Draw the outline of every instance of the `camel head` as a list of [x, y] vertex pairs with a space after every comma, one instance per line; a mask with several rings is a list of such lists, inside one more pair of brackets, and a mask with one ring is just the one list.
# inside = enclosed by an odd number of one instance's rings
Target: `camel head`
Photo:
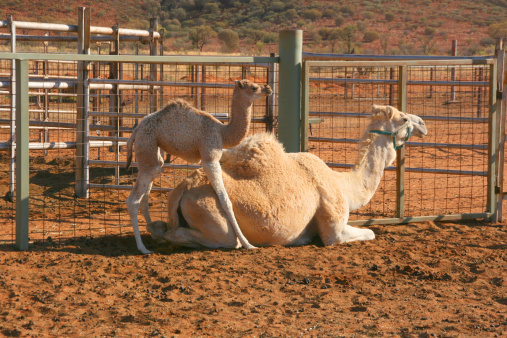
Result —
[[427, 129], [424, 121], [419, 117], [415, 115], [402, 112], [391, 106], [372, 105], [372, 121], [369, 129], [370, 133], [382, 134], [392, 138], [393, 146], [396, 149], [400, 149], [411, 136], [416, 136], [422, 139], [427, 133]]
[[250, 81], [246, 79], [242, 80], [235, 80], [235, 86], [234, 91], [242, 94], [252, 102], [264, 96], [270, 96], [272, 93], [272, 88], [268, 85], [260, 85]]

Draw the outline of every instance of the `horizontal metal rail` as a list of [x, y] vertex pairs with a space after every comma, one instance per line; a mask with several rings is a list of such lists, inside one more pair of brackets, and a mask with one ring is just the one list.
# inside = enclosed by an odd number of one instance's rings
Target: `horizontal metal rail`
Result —
[[[414, 142], [406, 142], [405, 145], [409, 147], [440, 147], [462, 149], [485, 150], [489, 149], [487, 145], [471, 144], [463, 144], [441, 143], [436, 143]], [[333, 138], [313, 137], [309, 137], [309, 141], [317, 142], [330, 143], [359, 143], [359, 139], [341, 138]]]
[[[121, 190], [132, 190], [134, 186], [130, 185], [118, 185], [98, 184], [88, 184], [89, 189], [90, 188], [99, 189], [112, 190], [110, 189]], [[172, 188], [168, 188], [158, 187], [155, 186], [151, 188], [151, 191], [168, 192], [169, 192], [173, 190]]]
[[175, 82], [161, 81], [139, 80], [129, 80], [107, 79], [96, 79], [92, 78], [88, 81], [92, 84], [89, 88], [93, 88], [93, 84], [112, 84], [135, 85], [150, 85], [165, 86], [188, 87], [196, 87], [219, 88], [234, 88], [234, 84], [215, 83], [197, 82]]
[[[466, 58], [452, 59], [434, 59], [412, 60], [384, 61], [384, 60], [374, 62], [373, 66], [378, 67], [388, 67], [411, 66], [457, 66], [480, 65], [491, 65], [495, 62], [494, 58], [478, 58], [464, 57]], [[334, 61], [306, 61], [309, 68], [310, 67], [372, 67], [372, 61], [361, 61], [351, 60], [347, 61], [339, 60]]]
[[[59, 24], [49, 23], [28, 22], [20, 21], [13, 21], [12, 23], [16, 28], [21, 29], [40, 30], [44, 30], [65, 32], [69, 32], [78, 33], [78, 25]], [[141, 37], [150, 37], [150, 30], [144, 30], [128, 29], [121, 28], [117, 29], [117, 35], [127, 35]], [[97, 34], [112, 35], [116, 33], [115, 29], [107, 27], [90, 26], [90, 34]], [[10, 27], [9, 23], [6, 19], [5, 21], [0, 21], [0, 27]], [[160, 38], [160, 32], [153, 32], [153, 36], [156, 40]]]
[[90, 136], [87, 138], [91, 141], [101, 140], [105, 141], [118, 142], [127, 142], [129, 138], [127, 137], [108, 136]]
[[[59, 110], [47, 110], [47, 111], [43, 109], [29, 109], [29, 112], [38, 113], [46, 112], [51, 113], [71, 114], [75, 114], [76, 112], [77, 111]], [[7, 108], [0, 108], [0, 111], [11, 111], [11, 109]], [[1, 126], [1, 122], [0, 123]]]
[[[78, 42], [78, 36], [49, 36], [27, 35], [16, 35], [16, 41], [40, 41], [42, 42], [47, 41], [70, 42]], [[116, 41], [115, 37], [111, 36], [106, 36], [94, 35], [89, 38], [93, 42], [99, 42]], [[137, 36], [124, 35], [120, 35], [119, 38], [120, 41], [139, 41], [144, 38]], [[11, 35], [5, 34], [0, 34], [0, 40], [10, 40], [12, 39]]]
[[[92, 165], [92, 164], [113, 167], [119, 166], [121, 167], [125, 167], [127, 162], [123, 161], [117, 161], [95, 160], [88, 160], [89, 164]], [[183, 169], [198, 169], [202, 167], [200, 165], [186, 164], [180, 164], [164, 163], [162, 168]], [[130, 166], [131, 167], [137, 167], [137, 162], [132, 162]]]
[[482, 219], [480, 218], [489, 219], [493, 214], [489, 212], [485, 212], [483, 213], [472, 213], [466, 214], [446, 215], [424, 216], [417, 216], [398, 218], [373, 219], [365, 220], [349, 220], [347, 224], [354, 226], [363, 226], [379, 224], [379, 225], [386, 224], [386, 225], [393, 224], [414, 223], [418, 222], [433, 221], [450, 221], [471, 220]]
[[[335, 83], [358, 84], [390, 84], [397, 85], [399, 80], [384, 79], [386, 80], [376, 79], [347, 78], [310, 78], [310, 82], [327, 83]], [[489, 82], [485, 81], [458, 81], [460, 80], [452, 81], [424, 81], [420, 80], [416, 81], [412, 80], [407, 81], [407, 85], [437, 86], [462, 86], [485, 87], [489, 86]]]
[[[33, 89], [64, 89], [75, 88], [77, 84], [73, 82], [63, 81], [29, 81], [28, 86], [28, 88]], [[0, 87], [3, 88], [9, 88], [11, 85], [11, 81], [0, 81]]]
[[[375, 61], [375, 65], [379, 61], [417, 61], [421, 60], [424, 61], [432, 61], [439, 60], [453, 62], [460, 60], [476, 60], [474, 61], [492, 60], [494, 56], [475, 57], [461, 56], [438, 56], [416, 55], [395, 55], [391, 56], [383, 55], [364, 55], [342, 54], [329, 54], [313, 53], [303, 52], [303, 59], [306, 61], [354, 61]], [[371, 62], [369, 64], [371, 67]]]
[[[487, 176], [487, 171], [467, 171], [461, 170], [439, 169], [415, 168], [410, 168], [406, 167], [404, 171], [409, 172], [430, 173], [437, 174], [462, 175], [486, 176]], [[355, 166], [351, 164], [331, 163], [327, 163], [325, 164], [331, 168], [351, 169]], [[390, 171], [396, 171], [396, 167], [389, 166], [383, 170]]]
[[[32, 120], [29, 121], [30, 126], [51, 127], [56, 127], [70, 129], [76, 129], [76, 123], [56, 122]], [[96, 125], [90, 124], [90, 130], [117, 131], [132, 132], [133, 129], [129, 127], [120, 127], [119, 130], [116, 126], [102, 125]], [[0, 119], [0, 125], [5, 125], [10, 124], [11, 120], [7, 119]]]
[[[62, 149], [75, 149], [78, 142], [29, 142], [29, 150], [41, 150]], [[93, 148], [110, 147], [116, 145], [126, 145], [126, 142], [121, 143], [121, 142], [94, 141], [90, 141], [90, 147]], [[0, 151], [10, 150], [11, 144], [8, 142], [2, 142], [0, 145]], [[16, 144], [14, 142], [13, 147], [16, 148]]]
[[237, 56], [191, 56], [187, 55], [177, 56], [160, 56], [138, 55], [96, 55], [74, 54], [56, 54], [34, 53], [16, 53], [0, 52], [0, 59], [41, 60], [50, 60], [77, 61], [135, 63], [156, 64], [165, 63], [192, 64], [198, 63], [201, 64], [220, 64], [224, 67], [230, 63], [243, 64], [262, 64], [279, 63], [279, 57]]
[[[441, 116], [437, 116], [421, 115], [425, 120], [429, 121], [431, 120], [436, 121], [457, 122], [461, 123], [465, 122], [480, 123], [486, 123], [490, 120], [487, 118], [481, 118], [463, 117], [447, 116], [449, 117]], [[343, 112], [322, 112], [312, 111], [308, 113], [311, 116], [316, 116], [320, 117], [324, 116], [339, 117], [360, 117], [367, 118], [372, 115], [369, 113], [365, 113]]]

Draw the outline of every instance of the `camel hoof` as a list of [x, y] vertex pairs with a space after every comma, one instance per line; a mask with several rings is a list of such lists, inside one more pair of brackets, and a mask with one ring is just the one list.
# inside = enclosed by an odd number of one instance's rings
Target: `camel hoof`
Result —
[[257, 249], [259, 248], [250, 244], [246, 245], [248, 246], [242, 246], [245, 248], [250, 250], [251, 249]]

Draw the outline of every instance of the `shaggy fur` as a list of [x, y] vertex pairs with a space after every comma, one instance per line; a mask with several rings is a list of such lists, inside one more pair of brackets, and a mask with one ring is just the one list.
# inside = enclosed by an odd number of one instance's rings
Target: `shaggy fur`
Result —
[[[350, 172], [335, 172], [316, 156], [308, 153], [285, 153], [282, 146], [271, 134], [258, 134], [248, 137], [238, 146], [223, 153], [222, 160], [224, 182], [233, 204], [235, 215], [243, 233], [250, 243], [258, 246], [277, 245], [299, 245], [307, 243], [318, 233], [325, 245], [330, 245], [358, 240], [372, 240], [375, 236], [371, 230], [355, 228], [347, 225], [349, 212], [363, 206], [371, 199], [382, 177], [384, 168], [395, 159], [396, 153], [390, 136], [369, 133], [372, 129], [394, 131], [407, 122], [414, 136], [424, 137], [427, 131], [423, 121], [418, 116], [402, 113], [392, 107], [373, 105], [370, 123], [361, 139], [356, 166]], [[159, 221], [148, 225], [148, 229], [156, 240], [184, 246], [227, 247], [237, 247], [237, 240], [203, 171], [198, 169], [169, 194], [169, 223]], [[189, 228], [181, 227], [179, 223], [178, 210], [188, 224]], [[400, 145], [406, 137], [407, 129], [399, 134]]]

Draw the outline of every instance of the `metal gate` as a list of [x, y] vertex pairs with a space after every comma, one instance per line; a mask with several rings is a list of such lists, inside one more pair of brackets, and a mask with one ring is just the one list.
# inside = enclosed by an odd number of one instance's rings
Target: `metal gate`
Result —
[[379, 223], [388, 224], [429, 220], [496, 219], [501, 209], [502, 196], [498, 174], [504, 169], [499, 160], [505, 113], [501, 114], [501, 90], [498, 86], [498, 57], [406, 60], [401, 57], [389, 60], [367, 60], [330, 61], [314, 60], [316, 55], [308, 55], [303, 67], [302, 130], [302, 150], [313, 152], [335, 170], [348, 170], [354, 162], [359, 138], [366, 125], [372, 104], [392, 105], [405, 112], [418, 115], [426, 121], [429, 133], [421, 142], [409, 141], [406, 147], [399, 150], [395, 166], [387, 168], [380, 186], [369, 204], [351, 215], [351, 224], [359, 225]]

